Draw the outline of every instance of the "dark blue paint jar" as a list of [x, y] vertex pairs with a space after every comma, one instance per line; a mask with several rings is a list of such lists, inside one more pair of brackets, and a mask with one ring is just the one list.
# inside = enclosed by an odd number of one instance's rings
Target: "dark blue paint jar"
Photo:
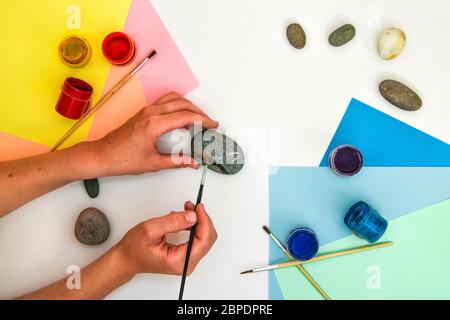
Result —
[[295, 259], [304, 261], [312, 259], [317, 253], [319, 248], [319, 242], [317, 237], [313, 230], [305, 227], [299, 227], [292, 230], [289, 234], [287, 240], [287, 246], [290, 253]]
[[374, 209], [369, 205], [362, 201], [360, 201], [352, 206], [349, 210], [344, 219], [344, 222], [348, 228], [349, 228], [358, 236], [366, 240], [371, 243], [378, 241], [382, 237], [386, 230], [388, 225], [388, 221], [384, 218]]
[[329, 165], [332, 170], [336, 174], [340, 176], [347, 177], [353, 176], [360, 172], [363, 166], [363, 157], [360, 151], [355, 147], [348, 145], [341, 145], [336, 148], [330, 153], [329, 160]]

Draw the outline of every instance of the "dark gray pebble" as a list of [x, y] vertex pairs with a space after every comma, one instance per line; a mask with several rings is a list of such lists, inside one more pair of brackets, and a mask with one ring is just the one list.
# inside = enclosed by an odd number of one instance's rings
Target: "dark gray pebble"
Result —
[[297, 23], [291, 23], [287, 28], [286, 34], [289, 42], [294, 48], [301, 49], [305, 47], [306, 43], [306, 35], [302, 27]]
[[345, 24], [337, 29], [331, 33], [329, 37], [329, 44], [335, 47], [339, 47], [349, 42], [354, 38], [356, 34], [356, 30], [354, 26], [350, 24]]
[[100, 187], [99, 188], [99, 183], [98, 179], [90, 179], [88, 180], [84, 180], [84, 183], [85, 189], [87, 193], [91, 198], [95, 198], [99, 195], [99, 191]]
[[225, 135], [220, 133], [215, 130], [206, 130], [201, 133], [199, 133], [192, 138], [191, 144], [192, 154], [197, 160], [203, 164], [208, 164], [208, 168], [216, 172], [228, 175], [233, 175], [241, 171], [244, 166], [245, 158], [242, 148], [233, 140]]
[[405, 85], [397, 81], [393, 80], [385, 80], [380, 83], [379, 88], [380, 93], [386, 100], [395, 106], [403, 110], [408, 111], [415, 111], [419, 110], [422, 106], [422, 101], [420, 97], [411, 89]]
[[104, 213], [98, 209], [90, 207], [86, 209], [81, 212], [77, 219], [74, 232], [75, 232], [75, 236], [79, 242], [88, 245], [98, 245], [104, 242], [108, 239], [110, 232], [110, 225], [108, 220]]

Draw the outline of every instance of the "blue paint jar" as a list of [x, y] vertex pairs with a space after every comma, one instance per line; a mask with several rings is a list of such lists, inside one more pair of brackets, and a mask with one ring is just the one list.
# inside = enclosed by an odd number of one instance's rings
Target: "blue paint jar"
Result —
[[344, 219], [345, 225], [349, 228], [358, 236], [366, 240], [371, 243], [378, 241], [382, 237], [385, 232], [387, 228], [388, 224], [387, 220], [381, 216], [378, 212], [365, 202], [361, 201], [352, 206], [349, 210]]
[[305, 227], [299, 227], [292, 230], [289, 234], [287, 240], [287, 246], [290, 253], [295, 259], [304, 261], [312, 259], [317, 253], [319, 248], [319, 242], [317, 237], [313, 230]]

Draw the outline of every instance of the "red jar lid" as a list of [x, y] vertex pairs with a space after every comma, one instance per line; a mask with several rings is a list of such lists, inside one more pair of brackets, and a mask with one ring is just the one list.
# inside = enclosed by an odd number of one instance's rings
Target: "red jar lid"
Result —
[[110, 63], [117, 65], [125, 65], [129, 63], [134, 58], [135, 54], [135, 46], [133, 40], [124, 33], [120, 32], [113, 32], [106, 37], [103, 42], [102, 46], [102, 50], [105, 57]]

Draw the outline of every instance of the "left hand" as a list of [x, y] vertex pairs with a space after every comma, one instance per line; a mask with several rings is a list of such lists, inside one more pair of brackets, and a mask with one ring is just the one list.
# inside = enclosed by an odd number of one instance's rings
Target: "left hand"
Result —
[[160, 136], [172, 130], [188, 127], [199, 121], [205, 129], [218, 128], [218, 123], [210, 118], [198, 107], [177, 93], [171, 93], [164, 96], [152, 105], [143, 108], [123, 125], [103, 138], [93, 143], [92, 147], [97, 155], [99, 166], [97, 176], [108, 176], [132, 174], [132, 175], [158, 171], [164, 169], [189, 167], [198, 168], [198, 162], [190, 156], [182, 155], [173, 156], [169, 154], [161, 154], [156, 147]]

